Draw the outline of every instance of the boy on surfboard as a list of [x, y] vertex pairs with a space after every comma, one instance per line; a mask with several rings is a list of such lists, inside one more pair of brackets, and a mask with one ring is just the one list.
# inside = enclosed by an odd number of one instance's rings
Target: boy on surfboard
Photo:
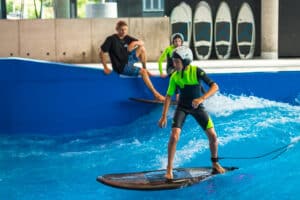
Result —
[[[128, 26], [126, 22], [121, 20], [117, 22], [116, 29], [117, 33], [107, 37], [103, 44], [101, 45], [100, 50], [99, 56], [103, 65], [105, 74], [110, 74], [111, 72], [107, 65], [107, 60], [106, 56], [108, 53], [112, 64], [113, 70], [118, 73], [129, 76], [136, 76], [141, 75], [146, 85], [152, 92], [156, 100], [163, 101], [165, 100], [165, 97], [160, 94], [154, 87], [149, 77], [149, 73], [146, 68], [146, 51], [144, 47], [144, 42], [128, 35], [127, 36], [128, 30]], [[136, 67], [134, 64], [139, 61], [141, 61], [143, 68]]]
[[[204, 109], [203, 102], [218, 90], [218, 85], [206, 75], [204, 71], [196, 66], [190, 65], [193, 59], [192, 51], [188, 47], [182, 46], [175, 49], [172, 56], [173, 64], [176, 70], [172, 75], [170, 79], [165, 102], [164, 103], [162, 115], [158, 123], [161, 128], [165, 127], [167, 123], [167, 114], [171, 100], [171, 96], [175, 95], [174, 94], [177, 87], [180, 91], [180, 97], [173, 119], [172, 126], [172, 130], [168, 145], [168, 163], [165, 178], [168, 179], [173, 179], [173, 162], [175, 154], [177, 142], [178, 142], [182, 127], [187, 116], [188, 115], [192, 115], [205, 132], [209, 140], [209, 143], [211, 154], [212, 167], [215, 173], [224, 173], [225, 171], [223, 167], [218, 162], [218, 146], [217, 137], [212, 120]], [[201, 80], [210, 87], [209, 90], [202, 95], [200, 90]]]

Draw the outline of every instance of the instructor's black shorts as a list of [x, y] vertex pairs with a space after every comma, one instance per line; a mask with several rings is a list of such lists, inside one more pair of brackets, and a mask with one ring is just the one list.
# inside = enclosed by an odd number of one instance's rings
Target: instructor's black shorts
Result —
[[187, 116], [190, 114], [191, 114], [202, 128], [204, 131], [214, 126], [212, 121], [208, 114], [202, 105], [201, 105], [196, 109], [189, 109], [178, 106], [176, 109], [173, 119], [172, 126], [172, 128], [182, 128], [183, 125]]

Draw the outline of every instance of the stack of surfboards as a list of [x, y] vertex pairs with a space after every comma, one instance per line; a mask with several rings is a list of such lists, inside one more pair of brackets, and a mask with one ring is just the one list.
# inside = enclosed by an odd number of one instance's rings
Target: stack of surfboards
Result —
[[180, 4], [173, 9], [170, 16], [171, 34], [171, 35], [175, 33], [182, 33], [184, 37], [184, 41], [183, 45], [188, 46], [190, 46], [192, 30], [192, 11], [190, 6], [184, 2], [181, 2]]
[[[191, 36], [193, 33], [194, 49], [196, 59], [208, 59], [211, 55], [214, 40], [216, 54], [218, 59], [228, 59], [231, 55], [233, 36], [233, 23], [230, 8], [226, 2], [222, 1], [217, 9], [215, 21], [213, 23], [212, 11], [210, 5], [205, 1], [200, 1], [196, 7], [192, 21], [192, 11], [189, 5], [184, 2], [182, 2], [172, 10], [170, 18], [171, 34], [178, 32], [184, 34], [184, 45], [190, 46], [191, 40]], [[253, 58], [255, 47], [255, 22], [253, 13], [249, 4], [245, 2], [242, 5], [239, 11], [236, 23], [236, 37], [237, 47], [240, 58], [244, 59]], [[212, 37], [214, 32], [214, 38]]]

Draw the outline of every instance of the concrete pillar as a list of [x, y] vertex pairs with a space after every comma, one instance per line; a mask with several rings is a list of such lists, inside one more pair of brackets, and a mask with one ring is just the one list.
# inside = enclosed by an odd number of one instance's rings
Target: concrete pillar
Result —
[[109, 2], [105, 3], [101, 2], [102, 3], [87, 3], [86, 6], [86, 17], [89, 18], [117, 18], [118, 16], [117, 2]]
[[54, 6], [55, 18], [70, 18], [70, 0], [54, 0], [53, 3], [54, 1]]
[[70, 0], [70, 17], [73, 18], [77, 18], [77, 0]]
[[0, 0], [0, 19], [6, 19], [6, 14], [7, 16], [6, 9], [6, 1], [4, 0]]
[[278, 57], [278, 43], [279, 21], [279, 0], [261, 0], [261, 57], [267, 59], [277, 59]]

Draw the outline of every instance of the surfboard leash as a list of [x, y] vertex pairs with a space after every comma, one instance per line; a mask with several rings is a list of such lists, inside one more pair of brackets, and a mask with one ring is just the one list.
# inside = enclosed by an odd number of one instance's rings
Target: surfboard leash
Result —
[[300, 141], [300, 136], [299, 138], [294, 141], [293, 141], [288, 144], [275, 149], [269, 152], [256, 156], [246, 156], [240, 157], [228, 156], [220, 157], [217, 159], [257, 159], [261, 158], [277, 153], [276, 155], [271, 158], [272, 160], [277, 158], [285, 152], [287, 151], [290, 146]]

